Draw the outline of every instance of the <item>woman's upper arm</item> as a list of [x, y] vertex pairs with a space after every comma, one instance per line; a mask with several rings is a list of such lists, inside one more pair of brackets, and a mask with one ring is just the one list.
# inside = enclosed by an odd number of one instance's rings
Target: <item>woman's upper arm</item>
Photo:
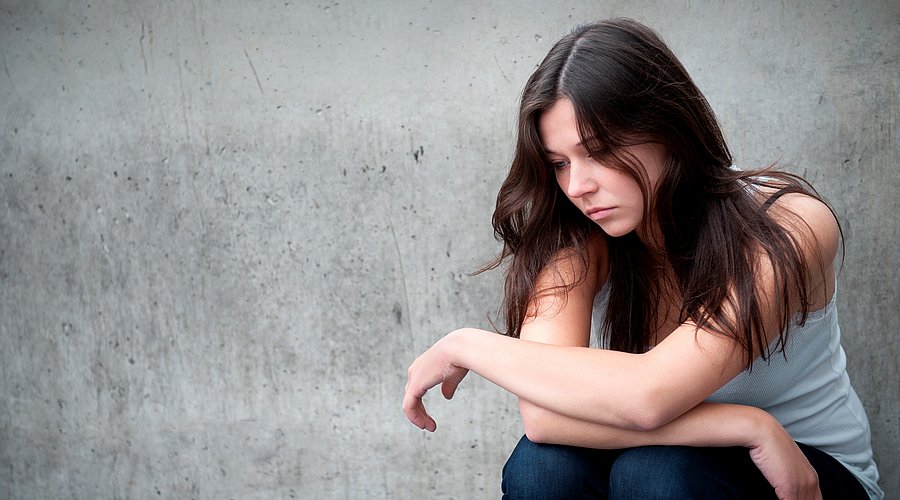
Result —
[[840, 229], [834, 214], [826, 204], [815, 198], [802, 194], [788, 194], [779, 199], [773, 206], [772, 214], [786, 230], [794, 236], [807, 263], [807, 272], [809, 279], [808, 290], [811, 310], [816, 310], [825, 306], [830, 300], [834, 290], [834, 262], [840, 247]]
[[556, 257], [555, 261], [541, 272], [535, 287], [536, 292], [530, 302], [520, 333], [520, 339], [544, 343], [567, 346], [588, 346], [590, 338], [591, 317], [594, 298], [605, 278], [606, 266], [606, 251], [604, 239], [597, 237], [590, 241], [587, 246], [586, 259], [573, 250], [565, 250]]

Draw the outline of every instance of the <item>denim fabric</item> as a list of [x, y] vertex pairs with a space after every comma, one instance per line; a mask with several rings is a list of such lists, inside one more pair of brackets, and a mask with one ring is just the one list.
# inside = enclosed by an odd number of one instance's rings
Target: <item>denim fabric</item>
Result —
[[[502, 490], [504, 499], [620, 499], [746, 499], [763, 500], [776, 498], [772, 488], [750, 459], [746, 448], [701, 448], [677, 446], [652, 446], [618, 450], [599, 450], [557, 445], [536, 444], [522, 437], [503, 469]], [[867, 499], [868, 495], [849, 471], [827, 453], [801, 444], [801, 449], [818, 473], [824, 499]]]

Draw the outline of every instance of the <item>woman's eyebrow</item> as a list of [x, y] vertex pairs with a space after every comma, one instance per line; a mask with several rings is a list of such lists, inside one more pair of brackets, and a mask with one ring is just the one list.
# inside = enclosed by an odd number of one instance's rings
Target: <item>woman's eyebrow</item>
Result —
[[[587, 143], [595, 141], [595, 138], [590, 138], [584, 139], [573, 145], [573, 148], [577, 148], [579, 147], [587, 149], [584, 143]], [[544, 152], [548, 154], [560, 154], [548, 148], [544, 145], [542, 145]]]

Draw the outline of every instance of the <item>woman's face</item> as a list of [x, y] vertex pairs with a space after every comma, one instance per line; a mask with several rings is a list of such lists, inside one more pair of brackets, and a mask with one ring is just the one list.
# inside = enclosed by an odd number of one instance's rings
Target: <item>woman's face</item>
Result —
[[[549, 162], [554, 166], [557, 182], [570, 201], [586, 215], [601, 227], [606, 234], [613, 237], [622, 236], [640, 228], [644, 213], [644, 203], [641, 187], [638, 182], [625, 172], [613, 165], [605, 163], [603, 158], [597, 159], [591, 157], [579, 134], [574, 107], [569, 99], [563, 97], [541, 115], [538, 124], [540, 137]], [[665, 150], [660, 144], [647, 143], [623, 148], [622, 153], [633, 156], [638, 162], [649, 188], [649, 192], [653, 195], [665, 158]]]

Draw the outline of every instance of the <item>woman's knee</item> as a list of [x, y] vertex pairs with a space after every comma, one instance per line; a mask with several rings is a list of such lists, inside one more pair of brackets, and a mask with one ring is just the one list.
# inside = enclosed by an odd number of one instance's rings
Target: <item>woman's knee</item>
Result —
[[684, 480], [690, 467], [686, 462], [687, 457], [681, 450], [669, 447], [650, 446], [624, 450], [612, 466], [610, 474], [610, 498], [639, 498], [652, 499], [681, 498]]
[[534, 443], [523, 436], [507, 461], [503, 469], [502, 486], [503, 499], [555, 499], [595, 498], [601, 491], [606, 489], [606, 481], [610, 460], [605, 459], [609, 452], [566, 446]]
[[610, 499], [623, 498], [636, 498], [660, 500], [689, 498], [712, 499], [774, 498], [771, 487], [749, 458], [746, 448], [700, 448], [676, 446], [649, 446], [624, 450], [613, 464], [610, 473]]

